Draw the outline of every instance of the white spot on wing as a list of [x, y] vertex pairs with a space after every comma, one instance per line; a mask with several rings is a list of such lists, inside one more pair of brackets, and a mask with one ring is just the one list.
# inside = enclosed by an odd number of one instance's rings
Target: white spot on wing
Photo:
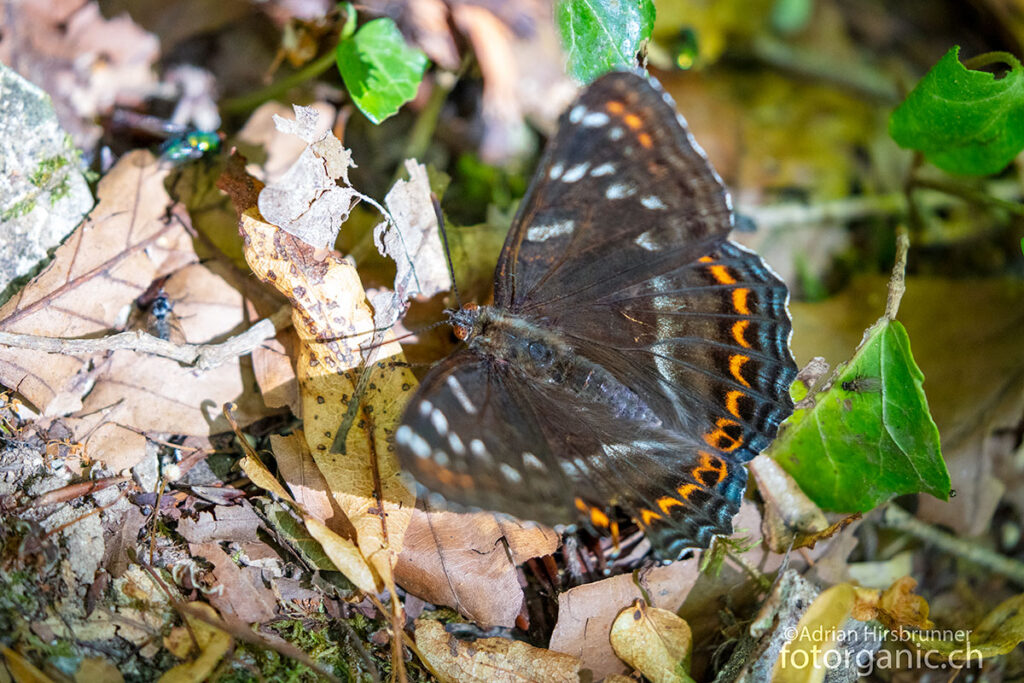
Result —
[[553, 180], [557, 179], [563, 174], [564, 168], [562, 164], [558, 163], [553, 165], [549, 172], [549, 178]]
[[637, 237], [634, 241], [637, 245], [648, 251], [655, 251], [659, 249], [659, 245], [652, 238], [650, 231], [646, 231]]
[[568, 169], [561, 177], [561, 181], [567, 183], [573, 183], [581, 179], [585, 174], [589, 167], [589, 163], [585, 162]]
[[609, 136], [611, 140], [616, 141], [620, 140], [624, 134], [623, 128], [617, 126], [612, 128], [609, 132]]
[[666, 209], [668, 208], [660, 198], [654, 195], [644, 196], [640, 201], [642, 205], [647, 208], [653, 210]]
[[433, 454], [433, 459], [435, 463], [439, 466], [443, 468], [447, 468], [450, 461], [448, 455], [444, 452], [440, 450], [436, 450]]
[[458, 401], [465, 412], [473, 415], [477, 414], [477, 409], [470, 399], [462, 385], [454, 375], [449, 375], [445, 382]]
[[448, 435], [449, 446], [454, 453], [458, 455], [465, 455], [466, 451], [465, 447], [462, 441], [455, 432], [450, 432]]
[[408, 447], [411, 452], [418, 458], [426, 458], [430, 456], [431, 450], [427, 441], [417, 434], [407, 425], [402, 425], [396, 432], [395, 437], [398, 444]]
[[610, 120], [608, 115], [602, 112], [591, 112], [583, 117], [581, 122], [584, 127], [601, 127], [607, 124]]
[[579, 123], [583, 118], [587, 111], [584, 105], [581, 104], [576, 106], [570, 111], [569, 118], [570, 122], [575, 123]]
[[448, 433], [448, 424], [447, 420], [441, 411], [437, 409], [434, 409], [431, 414], [430, 419], [432, 424], [439, 435], [444, 436]]
[[625, 198], [635, 194], [636, 190], [635, 188], [619, 183], [609, 185], [605, 193], [606, 198], [612, 200]]
[[538, 225], [528, 228], [526, 238], [528, 241], [539, 242], [545, 241], [554, 237], [559, 237], [564, 235], [571, 234], [575, 226], [574, 221], [570, 220], [565, 220], [556, 222], [549, 224]]
[[522, 476], [520, 472], [507, 463], [501, 463], [500, 469], [504, 477], [510, 482], [514, 484], [522, 483]]
[[487, 462], [491, 462], [491, 457], [482, 441], [478, 439], [473, 439], [470, 443], [470, 450], [474, 456]]
[[524, 452], [522, 458], [525, 466], [533, 468], [545, 472], [546, 468], [541, 460], [535, 455], [529, 452]]
[[579, 473], [575, 466], [571, 461], [565, 460], [561, 460], [559, 464], [561, 468], [566, 475], [570, 477], [576, 477]]
[[419, 410], [421, 416], [426, 417], [432, 412], [433, 408], [432, 403], [429, 401], [425, 400], [420, 403]]
[[596, 167], [589, 172], [592, 177], [598, 177], [613, 174], [615, 171], [615, 165], [609, 162], [607, 162]]

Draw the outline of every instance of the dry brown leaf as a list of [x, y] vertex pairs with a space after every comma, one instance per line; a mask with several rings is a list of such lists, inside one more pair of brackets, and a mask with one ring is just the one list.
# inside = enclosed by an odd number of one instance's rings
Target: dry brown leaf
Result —
[[[294, 115], [292, 108], [273, 100], [262, 105], [253, 112], [238, 135], [238, 149], [245, 155], [261, 159], [260, 163], [249, 163], [246, 167], [248, 173], [266, 183], [277, 182], [298, 159], [308, 146], [301, 137], [279, 130], [275, 124], [275, 117], [286, 117]], [[333, 106], [324, 102], [317, 102], [307, 106], [318, 113], [314, 136], [315, 140], [330, 131], [336, 112]], [[257, 151], [257, 155], [250, 155], [249, 150]]]
[[184, 517], [178, 521], [176, 531], [191, 544], [209, 543], [220, 540], [227, 540], [239, 543], [258, 540], [258, 528], [261, 522], [249, 504], [228, 506], [218, 505], [211, 511], [200, 512], [197, 519]]
[[276, 598], [273, 592], [264, 586], [258, 567], [239, 567], [225, 551], [215, 542], [208, 543], [190, 543], [189, 547], [192, 557], [202, 557], [213, 564], [213, 573], [217, 583], [207, 594], [207, 598], [213, 606], [222, 612], [234, 615], [246, 623], [262, 623], [273, 618], [275, 614]]
[[355, 267], [335, 252], [317, 249], [263, 221], [253, 209], [242, 215], [241, 228], [246, 240], [246, 255], [254, 272], [288, 297], [294, 307], [293, 322], [301, 341], [297, 365], [307, 443], [337, 502], [357, 531], [359, 548], [383, 580], [388, 583], [415, 500], [411, 486], [401, 475], [390, 437], [406, 400], [405, 396], [417, 383], [410, 370], [401, 363], [400, 347], [393, 340], [373, 350], [372, 358], [389, 360], [373, 364], [355, 424], [348, 430], [344, 455], [329, 452], [355, 393], [364, 359], [358, 344], [373, 340], [373, 320]]
[[[160, 169], [152, 153], [138, 151], [124, 156], [98, 185], [99, 202], [85, 222], [58, 248], [50, 265], [0, 309], [0, 328], [8, 332], [58, 337], [74, 337], [99, 334], [114, 328], [122, 311], [141, 295], [155, 278], [196, 260], [191, 241], [178, 215], [167, 216], [166, 209], [172, 203], [163, 185], [168, 171]], [[88, 383], [84, 374], [88, 358], [51, 354], [21, 349], [0, 348], [0, 383], [13, 388], [46, 415], [66, 414], [79, 408]]]
[[94, 147], [102, 132], [94, 120], [117, 104], [128, 106], [140, 103], [144, 97], [156, 90], [157, 82], [153, 67], [160, 55], [160, 45], [157, 37], [143, 30], [126, 14], [102, 13], [98, 2], [75, 0], [60, 2], [27, 2], [7, 7], [3, 20], [5, 25], [0, 46], [0, 62], [14, 66], [25, 77], [46, 91], [52, 98], [63, 127], [70, 132], [78, 149], [89, 149]]
[[610, 635], [610, 642], [617, 656], [654, 683], [692, 682], [688, 674], [690, 654], [692, 647], [692, 635], [688, 624], [672, 611], [647, 606], [641, 599], [629, 607], [621, 611], [613, 623]]
[[558, 621], [552, 634], [549, 646], [552, 650], [568, 653], [580, 659], [583, 667], [593, 671], [595, 679], [615, 673], [622, 673], [625, 668], [613, 650], [609, 638], [612, 625], [622, 606], [644, 597], [637, 585], [636, 580], [644, 587], [654, 606], [674, 611], [682, 605], [699, 577], [699, 558], [691, 558], [668, 565], [638, 571], [636, 579], [629, 573], [573, 588], [559, 595], [558, 608]]
[[547, 682], [579, 683], [580, 661], [574, 657], [534, 647], [522, 642], [503, 638], [487, 638], [469, 642], [461, 641], [448, 633], [440, 622], [420, 619], [416, 621], [415, 642], [420, 652], [443, 681], [494, 683]]
[[911, 577], [906, 576], [899, 579], [884, 591], [857, 588], [855, 601], [851, 609], [852, 617], [861, 621], [878, 620], [890, 630], [898, 631], [904, 628], [931, 629], [935, 625], [928, 619], [929, 607], [927, 601], [922, 597], [912, 593], [918, 582]]
[[[399, 304], [414, 296], [431, 297], [449, 289], [451, 285], [438, 229], [437, 217], [431, 197], [431, 191], [426, 166], [407, 159], [405, 165], [410, 180], [398, 180], [385, 197], [385, 203], [393, 221], [385, 221], [374, 228], [374, 240], [379, 252], [395, 260], [396, 272], [394, 289]], [[380, 308], [375, 306], [377, 325], [384, 328], [395, 321], [382, 316]], [[401, 310], [396, 306], [395, 315]]]
[[512, 627], [522, 608], [524, 597], [516, 566], [529, 559], [554, 553], [558, 545], [558, 535], [551, 529], [514, 521], [501, 521], [492, 513], [484, 512], [463, 514], [451, 512], [426, 512], [417, 508], [413, 514], [395, 570], [395, 581], [409, 592], [431, 603], [456, 608], [465, 616], [482, 625]]
[[355, 531], [335, 501], [328, 488], [327, 483], [312, 458], [302, 430], [298, 430], [287, 436], [271, 435], [270, 439], [272, 450], [283, 480], [291, 491], [295, 501], [311, 516], [326, 524], [333, 532], [348, 538], [355, 538]]
[[280, 483], [259, 460], [251, 456], [245, 456], [239, 465], [254, 484], [277, 495], [280, 499], [295, 506], [311, 536], [319, 543], [335, 567], [340, 571], [362, 591], [375, 594], [379, 588], [378, 578], [368, 564], [356, 544], [334, 532], [321, 521], [305, 512], [299, 504], [295, 502]]
[[[231, 636], [199, 619], [186, 615], [186, 619], [199, 647], [196, 659], [176, 666], [164, 673], [159, 679], [159, 683], [197, 683], [208, 679], [219, 662], [231, 647], [232, 641]], [[213, 619], [218, 619], [218, 614], [214, 608], [204, 603], [190, 603], [194, 609], [203, 613]]]
[[295, 370], [292, 362], [298, 342], [293, 330], [289, 329], [280, 331], [275, 338], [267, 340], [252, 352], [253, 371], [265, 405], [269, 408], [287, 407], [296, 415], [301, 415], [301, 407]]
[[306, 142], [307, 146], [296, 161], [276, 180], [267, 185], [259, 195], [258, 204], [260, 213], [268, 221], [316, 248], [329, 249], [334, 245], [340, 227], [361, 195], [348, 184], [348, 169], [352, 166], [351, 155], [329, 131], [324, 132], [318, 122], [320, 114], [314, 108], [295, 105], [295, 120], [275, 115], [274, 120], [278, 130], [286, 134], [291, 134]]

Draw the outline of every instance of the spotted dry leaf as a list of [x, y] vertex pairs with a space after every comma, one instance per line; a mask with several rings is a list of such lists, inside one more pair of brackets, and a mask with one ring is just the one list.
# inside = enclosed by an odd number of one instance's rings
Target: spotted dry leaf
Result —
[[306, 440], [315, 461], [339, 506], [355, 527], [360, 550], [383, 580], [388, 584], [416, 498], [410, 485], [401, 475], [390, 438], [402, 408], [416, 381], [403, 359], [397, 342], [387, 341], [368, 354], [376, 361], [362, 396], [355, 422], [348, 431], [344, 454], [330, 452], [336, 434], [355, 395], [365, 359], [359, 343], [373, 342], [373, 318], [355, 267], [336, 252], [316, 248], [264, 221], [254, 208], [243, 213], [240, 226], [246, 245], [246, 257], [253, 271], [289, 299], [293, 307], [293, 323], [300, 340], [297, 367]]
[[420, 619], [416, 622], [415, 641], [420, 652], [441, 679], [463, 683], [477, 682], [486, 683], [524, 683], [528, 681], [540, 683], [579, 683], [580, 661], [575, 657], [531, 646], [520, 641], [497, 637], [465, 642], [448, 633], [440, 622]]
[[673, 612], [646, 605], [638, 599], [633, 605], [623, 610], [614, 621], [610, 635], [611, 645], [619, 657], [654, 683], [670, 683], [692, 681], [688, 674], [690, 653], [692, 648], [692, 635], [688, 624]]

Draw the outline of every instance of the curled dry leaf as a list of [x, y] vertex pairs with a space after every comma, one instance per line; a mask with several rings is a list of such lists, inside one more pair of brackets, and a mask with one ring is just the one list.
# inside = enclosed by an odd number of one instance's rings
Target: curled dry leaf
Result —
[[906, 576], [899, 579], [883, 592], [859, 588], [856, 593], [858, 599], [852, 607], [852, 617], [861, 621], [878, 620], [889, 629], [898, 631], [904, 628], [931, 629], [935, 625], [928, 619], [929, 607], [927, 602], [923, 597], [912, 594], [912, 590], [916, 587], [917, 581], [911, 577]]
[[[193, 635], [199, 650], [194, 660], [177, 665], [163, 674], [158, 683], [192, 683], [207, 680], [213, 672], [218, 663], [228, 651], [232, 644], [232, 639], [228, 634], [199, 619], [186, 615], [189, 630]], [[209, 605], [197, 602], [192, 604], [193, 609], [203, 612], [212, 619], [218, 619], [217, 612]]]
[[527, 681], [541, 683], [578, 683], [580, 663], [575, 657], [531, 646], [523, 642], [502, 638], [487, 638], [469, 642], [461, 641], [448, 633], [440, 622], [420, 619], [416, 622], [415, 641], [420, 652], [441, 680], [450, 681], [492, 683], [518, 683]]
[[[390, 438], [408, 393], [417, 384], [391, 334], [375, 334], [373, 317], [355, 267], [335, 251], [315, 247], [266, 221], [253, 206], [241, 214], [240, 229], [245, 241], [245, 257], [256, 275], [276, 288], [292, 303], [294, 328], [300, 340], [296, 372], [299, 382], [306, 442], [336, 501], [357, 531], [357, 544], [380, 578], [390, 585], [391, 574], [415, 500], [411, 486], [401, 475]], [[350, 158], [335, 137], [329, 135], [312, 144], [330, 147], [317, 163], [329, 177], [344, 181]], [[274, 202], [278, 208], [324, 201], [300, 187], [300, 201], [281, 196], [288, 188], [283, 179]], [[346, 431], [342, 454], [330, 452], [340, 426]], [[308, 138], [312, 137], [307, 120], [294, 125]], [[353, 420], [346, 419], [353, 401], [358, 401]], [[360, 343], [374, 346], [365, 357]], [[364, 365], [368, 367], [365, 379], [361, 373]]]
[[620, 612], [613, 623], [610, 635], [610, 642], [617, 656], [654, 683], [668, 683], [693, 681], [688, 674], [690, 653], [692, 648], [692, 635], [688, 624], [673, 612], [644, 604], [640, 599]]
[[529, 559], [554, 553], [558, 545], [558, 535], [553, 530], [512, 520], [501, 520], [492, 513], [425, 512], [417, 507], [413, 514], [395, 570], [395, 579], [406, 590], [430, 603], [452, 607], [481, 625], [512, 627], [522, 608], [524, 597], [516, 566]]
[[1008, 599], [1001, 603], [980, 622], [969, 634], [956, 633], [961, 637], [950, 640], [941, 640], [933, 638], [923, 638], [913, 633], [908, 634], [910, 639], [914, 640], [920, 648], [949, 657], [951, 661], [972, 664], [979, 660], [995, 656], [1007, 654], [1016, 648], [1024, 639], [1024, 593]]
[[351, 155], [329, 131], [322, 132], [318, 124], [319, 114], [315, 108], [295, 105], [295, 121], [274, 115], [275, 123], [279, 131], [296, 135], [308, 145], [293, 165], [277, 180], [267, 185], [259, 195], [258, 208], [266, 220], [316, 248], [327, 249], [332, 247], [342, 224], [361, 195], [348, 184], [348, 169], [352, 166]]
[[377, 579], [356, 544], [332, 531], [320, 520], [306, 512], [288, 493], [277, 479], [258, 459], [251, 455], [246, 455], [239, 465], [254, 484], [274, 494], [294, 507], [302, 517], [308, 533], [322, 546], [324, 552], [337, 569], [343, 573], [352, 583], [365, 592], [374, 593], [378, 590]]

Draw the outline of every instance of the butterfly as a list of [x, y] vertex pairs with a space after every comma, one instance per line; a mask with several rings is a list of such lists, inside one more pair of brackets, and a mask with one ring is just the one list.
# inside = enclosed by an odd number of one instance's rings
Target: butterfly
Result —
[[789, 347], [788, 291], [782, 280], [754, 253], [728, 239], [734, 218], [727, 190], [692, 137], [670, 97], [652, 80], [633, 72], [613, 72], [594, 81], [563, 114], [510, 229], [496, 268], [493, 306], [468, 305], [449, 313], [454, 332], [465, 344], [430, 370], [411, 399], [394, 436], [401, 463], [424, 487], [457, 504], [502, 512], [553, 526], [581, 522], [597, 532], [618, 535], [618, 520], [629, 517], [641, 527], [659, 560], [675, 560], [689, 548], [706, 548], [715, 535], [729, 535], [746, 485], [745, 463], [768, 445], [793, 407], [788, 391], [797, 371]]

